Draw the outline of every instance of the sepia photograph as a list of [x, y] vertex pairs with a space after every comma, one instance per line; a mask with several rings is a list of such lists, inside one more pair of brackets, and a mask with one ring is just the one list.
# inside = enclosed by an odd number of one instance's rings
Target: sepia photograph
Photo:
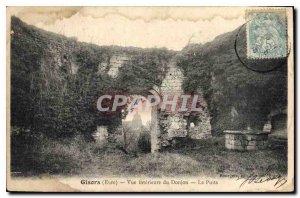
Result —
[[6, 113], [7, 191], [12, 192], [244, 192], [295, 192], [294, 171], [294, 152], [294, 7], [21, 7], [7, 6], [6, 11], [6, 48], [7, 106]]

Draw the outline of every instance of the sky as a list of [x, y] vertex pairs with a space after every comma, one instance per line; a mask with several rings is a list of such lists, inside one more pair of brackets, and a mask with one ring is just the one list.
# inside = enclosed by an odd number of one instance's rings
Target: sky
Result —
[[159, 47], [165, 47], [172, 50], [180, 50], [190, 43], [204, 43], [213, 40], [216, 36], [226, 32], [232, 31], [244, 23], [245, 19], [245, 8], [239, 7], [148, 7], [49, 7], [45, 8], [37, 7], [10, 7], [11, 13], [27, 23], [52, 32], [62, 34], [68, 37], [75, 37], [80, 41], [102, 45], [132, 46], [146, 48]]

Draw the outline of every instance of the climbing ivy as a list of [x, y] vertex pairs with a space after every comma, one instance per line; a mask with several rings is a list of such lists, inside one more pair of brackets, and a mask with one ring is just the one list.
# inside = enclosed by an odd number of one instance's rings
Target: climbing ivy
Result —
[[[199, 44], [191, 45], [186, 47], [178, 58], [178, 64], [183, 70], [186, 77], [183, 86], [186, 92], [191, 93], [201, 88], [208, 102], [212, 118], [211, 122], [214, 130], [243, 129], [250, 127], [254, 129], [261, 129], [268, 118], [267, 117], [271, 110], [286, 107], [287, 97], [287, 70], [283, 60], [256, 60], [256, 64], [263, 68], [267, 68], [274, 64], [283, 63], [281, 67], [268, 73], [259, 73], [250, 70], [243, 65], [238, 58], [234, 46], [238, 29], [234, 31], [219, 36], [213, 41], [203, 45]], [[243, 58], [246, 59], [246, 51], [245, 30], [243, 28], [239, 38], [240, 44], [238, 51]]]

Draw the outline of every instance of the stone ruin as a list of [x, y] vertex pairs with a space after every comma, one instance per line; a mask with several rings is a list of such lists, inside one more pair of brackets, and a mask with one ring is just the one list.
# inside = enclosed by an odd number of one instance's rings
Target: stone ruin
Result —
[[[203, 105], [205, 109], [198, 114], [194, 116], [190, 113], [185, 114], [164, 112], [158, 111], [157, 118], [157, 124], [158, 126], [156, 132], [151, 136], [155, 136], [152, 139], [158, 138], [151, 146], [153, 152], [157, 151], [173, 144], [177, 141], [184, 138], [199, 139], [204, 139], [210, 137], [211, 135], [210, 115], [207, 109], [207, 105], [203, 97], [201, 92], [196, 93], [201, 96], [198, 100]], [[168, 70], [159, 90], [158, 94], [162, 96], [167, 95], [180, 95], [184, 94], [182, 87], [184, 76], [181, 70], [177, 66], [175, 61], [171, 60], [168, 64]], [[197, 122], [193, 121], [197, 119]]]
[[[198, 100], [203, 108], [203, 110], [194, 115], [190, 113], [180, 114], [160, 111], [159, 107], [152, 108], [151, 117], [152, 126], [151, 131], [151, 152], [155, 152], [160, 151], [167, 147], [171, 146], [182, 139], [203, 139], [211, 137], [211, 133], [210, 116], [205, 99], [203, 97], [201, 90], [196, 93], [199, 97]], [[175, 59], [171, 59], [167, 64], [167, 70], [166, 75], [161, 84], [160, 87], [155, 87], [148, 92], [153, 95], [158, 95], [163, 98], [166, 95], [180, 95], [184, 94], [182, 87], [184, 76], [180, 68], [176, 64]], [[116, 78], [119, 70], [125, 62], [130, 60], [130, 56], [126, 56], [126, 54], [114, 54], [107, 63], [103, 63], [99, 65], [99, 72], [104, 72], [106, 68], [110, 68], [108, 73], [111, 77]], [[96, 136], [101, 138], [103, 141], [103, 134], [98, 134], [102, 131], [107, 131], [106, 126], [99, 126], [97, 130]], [[118, 137], [122, 138], [121, 133]]]
[[[211, 137], [211, 126], [210, 122], [211, 118], [207, 106], [207, 104], [200, 89], [194, 94], [198, 95], [198, 100], [203, 108], [201, 111], [194, 115], [190, 113], [181, 114], [181, 113], [161, 111], [158, 107], [152, 108], [151, 117], [152, 126], [151, 131], [151, 153], [162, 151], [166, 148], [174, 146], [179, 142], [189, 139], [206, 139]], [[266, 148], [267, 145], [268, 135], [270, 131], [264, 133], [252, 131], [224, 131], [225, 137], [225, 147], [230, 150], [237, 150], [241, 151], [248, 150], [257, 150]], [[166, 95], [183, 95], [184, 93], [182, 86], [185, 77], [184, 76], [181, 69], [177, 66], [174, 58], [167, 63], [167, 72], [160, 86], [156, 87], [149, 91], [150, 94], [162, 97]], [[119, 70], [126, 62], [130, 61], [131, 56], [124, 53], [118, 53], [112, 55], [106, 62], [99, 64], [98, 72], [107, 72], [107, 74], [114, 78], [118, 77]], [[107, 126], [98, 126], [95, 138], [101, 144], [109, 139], [115, 140], [114, 142], [124, 142], [124, 134], [122, 126], [118, 127], [116, 133], [110, 135], [107, 131]]]
[[[157, 107], [153, 108], [151, 113], [153, 125], [151, 136], [151, 151], [154, 152], [162, 150], [166, 147], [172, 146], [181, 139], [204, 139], [211, 136], [211, 126], [210, 122], [211, 118], [204, 98], [201, 89], [194, 94], [201, 97], [197, 99], [201, 104], [202, 110], [196, 114], [188, 113], [182, 114], [165, 112]], [[41, 74], [47, 76], [47, 87], [49, 82], [63, 82], [68, 71], [71, 74], [76, 74], [81, 66], [76, 60], [76, 52], [89, 47], [85, 44], [79, 43], [76, 40], [63, 38], [60, 36], [55, 36], [39, 32], [41, 30], [30, 28], [15, 18], [12, 21], [12, 27], [14, 27], [14, 33], [15, 41], [25, 39], [33, 35], [27, 33], [36, 31], [37, 34], [32, 34], [41, 38], [35, 40], [47, 41], [47, 56], [43, 56], [40, 61], [41, 69]], [[133, 50], [130, 54], [125, 48], [111, 49], [108, 47], [104, 47], [99, 60], [98, 65], [97, 73], [106, 73], [114, 79], [118, 77], [119, 71], [126, 63], [132, 59], [134, 54], [138, 54], [141, 49]], [[162, 63], [167, 66], [166, 74], [161, 84], [149, 90], [145, 90], [154, 95], [158, 95], [162, 97], [166, 95], [179, 95], [183, 94], [182, 85], [185, 78], [181, 70], [176, 63], [175, 58], [171, 59], [167, 62]], [[246, 131], [234, 132], [225, 130], [226, 146], [229, 149], [244, 150], [242, 149], [251, 150], [264, 148], [267, 134], [255, 134], [243, 133]], [[277, 132], [287, 137], [286, 127], [287, 111], [281, 110], [277, 112], [271, 112], [270, 119], [270, 123], [272, 126], [272, 133]], [[98, 126], [94, 135], [96, 140], [102, 142], [116, 140], [122, 137], [122, 127], [114, 126], [116, 129], [114, 135], [108, 132], [112, 126]], [[95, 46], [91, 49], [95, 50]], [[22, 34], [18, 33], [19, 30]], [[233, 111], [233, 115], [236, 113]]]

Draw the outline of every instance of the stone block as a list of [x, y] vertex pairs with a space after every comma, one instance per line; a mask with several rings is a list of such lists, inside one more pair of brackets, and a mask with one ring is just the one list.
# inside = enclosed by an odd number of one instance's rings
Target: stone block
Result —
[[247, 145], [250, 146], [256, 146], [257, 145], [257, 141], [253, 140], [250, 141], [249, 140]]
[[225, 147], [230, 150], [231, 150], [235, 147], [233, 145], [229, 144], [225, 144]]
[[227, 139], [225, 139], [225, 145], [230, 144], [231, 146], [231, 141]]
[[246, 139], [250, 141], [253, 140], [255, 140], [255, 138], [256, 140], [255, 135], [252, 135], [246, 134]]
[[248, 145], [246, 148], [246, 150], [257, 150], [257, 146], [253, 145]]
[[225, 134], [225, 139], [229, 140], [234, 138], [235, 137], [231, 134]]
[[232, 145], [232, 149], [235, 150], [239, 150], [240, 151], [244, 150], [244, 147], [240, 145]]
[[237, 146], [242, 145], [242, 144], [241, 140], [237, 139], [238, 140], [230, 140], [232, 141], [232, 145], [236, 145]]

